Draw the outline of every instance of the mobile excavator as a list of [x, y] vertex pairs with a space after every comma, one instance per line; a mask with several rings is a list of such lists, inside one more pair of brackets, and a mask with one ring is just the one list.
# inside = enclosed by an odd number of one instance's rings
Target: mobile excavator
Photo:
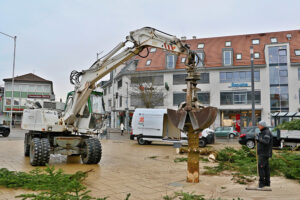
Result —
[[[40, 108], [28, 109], [24, 109], [21, 128], [29, 131], [25, 134], [24, 145], [24, 155], [30, 157], [30, 164], [33, 166], [44, 166], [49, 162], [50, 154], [58, 154], [70, 156], [81, 156], [82, 164], [96, 164], [100, 162], [102, 154], [102, 148], [99, 139], [93, 136], [97, 133], [97, 128], [95, 128], [100, 119], [93, 111], [92, 101], [97, 102], [101, 97], [94, 91], [96, 82], [112, 71], [126, 61], [134, 56], [139, 55], [145, 49], [149, 55], [149, 47], [159, 48], [177, 54], [183, 54], [187, 56], [186, 65], [191, 65], [195, 64], [195, 53], [189, 49], [189, 46], [185, 44], [179, 39], [174, 36], [150, 27], [146, 27], [130, 32], [125, 41], [120, 43], [107, 54], [98, 60], [88, 69], [80, 72], [76, 71], [72, 71], [70, 77], [71, 84], [74, 84], [74, 91], [69, 93], [67, 98], [65, 110], [61, 116], [54, 110]], [[129, 48], [127, 43], [133, 44]]]

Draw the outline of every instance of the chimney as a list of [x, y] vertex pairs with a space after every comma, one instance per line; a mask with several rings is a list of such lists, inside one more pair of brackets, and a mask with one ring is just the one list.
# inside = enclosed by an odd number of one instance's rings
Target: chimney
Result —
[[186, 40], [186, 36], [182, 36], [181, 39], [182, 40]]
[[193, 39], [196, 39], [196, 36], [192, 36]]

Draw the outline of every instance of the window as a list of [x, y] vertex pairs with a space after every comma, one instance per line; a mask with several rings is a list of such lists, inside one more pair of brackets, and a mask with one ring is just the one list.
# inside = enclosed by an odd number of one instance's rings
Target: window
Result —
[[287, 53], [286, 49], [279, 49], [278, 51], [278, 55], [281, 56], [286, 56], [287, 54]]
[[223, 64], [226, 65], [232, 65], [232, 51], [226, 51], [228, 50], [224, 51], [223, 52]]
[[186, 101], [186, 93], [173, 93], [173, 105], [176, 106], [185, 101]]
[[253, 39], [252, 42], [253, 45], [256, 45], [260, 43], [260, 40], [258, 39]]
[[176, 65], [175, 60], [175, 56], [176, 55], [168, 54], [166, 56], [166, 68], [169, 69], [174, 69], [175, 67], [175, 63]]
[[254, 52], [254, 57], [255, 59], [259, 59], [260, 57], [260, 53], [256, 52], [255, 54]]
[[[198, 57], [199, 56], [200, 60], [199, 63], [198, 60], [198, 58], [196, 55], [195, 59], [195, 63], [196, 61], [197, 67], [203, 67], [204, 65], [204, 53], [202, 52], [197, 52]], [[197, 61], [198, 63], [198, 65], [197, 63]]]
[[277, 38], [275, 37], [273, 37], [269, 40], [271, 40], [271, 43], [277, 43]]
[[298, 68], [298, 80], [300, 80], [300, 68]]
[[120, 96], [119, 99], [119, 107], [122, 107], [122, 96]]
[[286, 70], [280, 70], [279, 72], [279, 76], [282, 77], [288, 77], [288, 71]]
[[181, 58], [181, 63], [185, 63], [186, 59], [186, 57], [182, 57], [184, 58]]
[[118, 89], [122, 87], [122, 79], [120, 79], [117, 83]]
[[237, 60], [241, 60], [242, 58], [242, 54], [238, 53], [237, 55], [236, 53], [236, 58]]
[[201, 73], [200, 76], [200, 80], [197, 81], [198, 84], [205, 83], [209, 83], [209, 73]]
[[163, 75], [158, 75], [154, 76], [143, 76], [131, 77], [131, 85], [139, 85], [143, 83], [152, 84], [157, 86], [165, 84], [164, 83], [164, 79]]
[[150, 53], [152, 53], [156, 52], [156, 48], [151, 48], [150, 51]]
[[[220, 97], [220, 98], [221, 105], [225, 105], [242, 104], [251, 104], [252, 101], [251, 96], [251, 92], [250, 92], [244, 91], [246, 92], [221, 92]], [[260, 91], [255, 91], [255, 103], [260, 105], [261, 99]]]
[[210, 104], [210, 93], [206, 92], [200, 92], [202, 93], [197, 93], [198, 97], [198, 101], [199, 100], [201, 104]]
[[104, 95], [108, 94], [107, 93], [107, 88], [105, 88], [104, 91]]
[[174, 74], [173, 77], [173, 85], [181, 85], [186, 84], [186, 80], [185, 80], [187, 76], [187, 74]]
[[226, 41], [225, 43], [225, 47], [231, 47], [231, 41]]
[[111, 86], [108, 86], [108, 94], [112, 93], [111, 92]]
[[295, 54], [296, 56], [300, 56], [300, 50], [295, 50]]
[[151, 59], [146, 61], [146, 66], [149, 66], [151, 63]]
[[[251, 82], [251, 71], [240, 71], [238, 72], [220, 72], [220, 81], [221, 83], [228, 82]], [[260, 80], [260, 71], [254, 71], [254, 81], [259, 82]]]
[[197, 49], [203, 49], [204, 47], [204, 43], [199, 43], [197, 47], [199, 48]]
[[108, 106], [111, 107], [112, 105], [112, 100], [110, 98], [108, 101]]

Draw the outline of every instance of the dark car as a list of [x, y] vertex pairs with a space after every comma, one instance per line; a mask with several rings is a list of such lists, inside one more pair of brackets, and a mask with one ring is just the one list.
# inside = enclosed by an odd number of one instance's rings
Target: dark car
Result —
[[8, 137], [10, 133], [10, 128], [9, 127], [2, 124], [0, 124], [0, 134], [4, 137]]
[[[255, 135], [258, 135], [260, 132], [259, 128], [255, 126], [256, 127], [248, 127], [242, 130], [239, 139], [239, 143], [242, 145], [246, 145], [248, 148], [253, 149], [255, 146]], [[277, 140], [277, 131], [274, 130], [274, 127], [268, 127], [270, 130], [273, 136], [273, 147], [275, 147], [279, 146], [279, 142]]]

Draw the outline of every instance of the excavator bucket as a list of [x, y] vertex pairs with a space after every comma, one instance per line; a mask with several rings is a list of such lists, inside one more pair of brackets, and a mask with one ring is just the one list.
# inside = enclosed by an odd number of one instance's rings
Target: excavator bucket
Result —
[[193, 110], [190, 112], [189, 113], [190, 120], [192, 124], [194, 131], [200, 131], [206, 128], [207, 128], [214, 122], [217, 115], [217, 108], [213, 107], [207, 107], [200, 110]]
[[182, 110], [173, 110], [169, 109], [167, 110], [168, 116], [168, 117], [174, 125], [175, 126], [181, 130], [183, 130], [185, 123], [191, 123], [194, 131], [200, 131], [208, 127], [214, 122], [217, 115], [217, 108], [213, 107], [207, 107], [200, 110], [193, 110], [188, 113], [188, 116], [186, 111]]

